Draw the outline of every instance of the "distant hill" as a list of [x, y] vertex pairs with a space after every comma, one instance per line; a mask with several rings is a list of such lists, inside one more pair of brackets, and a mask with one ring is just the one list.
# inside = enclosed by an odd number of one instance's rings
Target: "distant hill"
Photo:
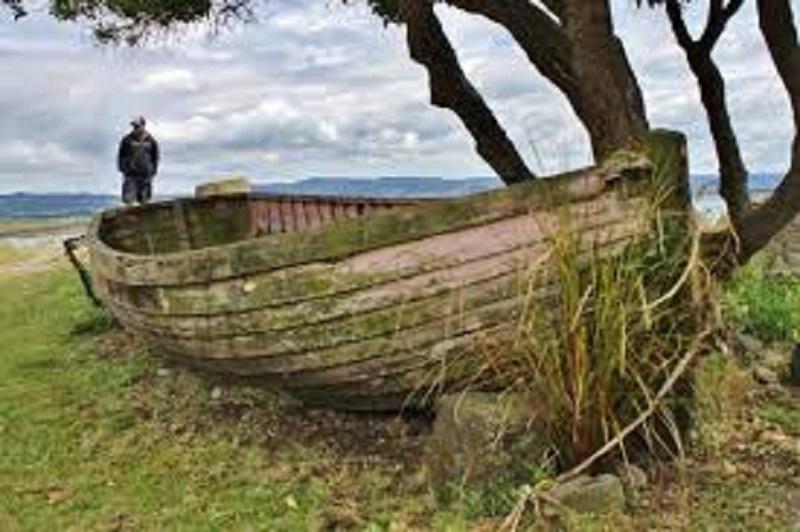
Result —
[[86, 216], [117, 204], [119, 199], [115, 196], [74, 193], [54, 193], [42, 194], [16, 193], [14, 194], [0, 194], [0, 218], [33, 218]]
[[385, 177], [370, 179], [339, 177], [314, 177], [296, 182], [260, 184], [254, 186], [254, 190], [264, 193], [361, 197], [415, 197], [420, 198], [443, 197], [456, 197], [501, 187], [502, 183], [499, 179], [492, 177], [482, 177], [459, 179], [449, 179], [426, 177]]
[[[716, 194], [719, 186], [719, 176], [714, 174], [696, 174], [691, 176], [691, 183], [694, 195], [699, 196], [711, 194]], [[776, 174], [756, 173], [750, 176], [749, 181], [749, 189], [753, 192], [761, 192], [774, 190], [780, 182], [781, 176]]]
[[[502, 183], [495, 177], [476, 177], [461, 179], [449, 179], [426, 177], [384, 177], [378, 178], [314, 177], [296, 182], [282, 183], [254, 184], [254, 191], [278, 194], [324, 195], [358, 197], [417, 197], [422, 198], [462, 196], [501, 187]], [[117, 196], [74, 193], [48, 193], [44, 194], [16, 193], [12, 194], [0, 194], [0, 218], [41, 218], [87, 216], [99, 211], [120, 204]], [[691, 181], [694, 194], [698, 202], [707, 199], [716, 202], [714, 208], [718, 210], [720, 201], [717, 196], [718, 180], [716, 175], [692, 175]], [[779, 180], [778, 176], [770, 174], [753, 174], [749, 188], [754, 192], [764, 192], [774, 189]]]

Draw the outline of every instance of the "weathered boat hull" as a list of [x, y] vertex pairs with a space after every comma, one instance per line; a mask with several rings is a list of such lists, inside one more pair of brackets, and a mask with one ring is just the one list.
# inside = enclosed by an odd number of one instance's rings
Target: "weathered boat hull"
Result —
[[[570, 229], [579, 233], [586, 253], [611, 253], [651, 230], [651, 216], [644, 196], [648, 171], [634, 171], [632, 176], [601, 169], [592, 169], [565, 176], [456, 200], [419, 202], [297, 197], [243, 196], [177, 201], [105, 213], [94, 219], [90, 236], [91, 267], [94, 284], [105, 304], [123, 325], [153, 343], [161, 352], [182, 362], [220, 372], [253, 377], [282, 387], [309, 403], [351, 409], [387, 409], [423, 405], [442, 391], [465, 385], [464, 364], [476, 364], [480, 339], [508, 333], [520, 304], [519, 274], [545, 266], [549, 240], [568, 219]], [[553, 290], [545, 281], [537, 291], [542, 299]]]

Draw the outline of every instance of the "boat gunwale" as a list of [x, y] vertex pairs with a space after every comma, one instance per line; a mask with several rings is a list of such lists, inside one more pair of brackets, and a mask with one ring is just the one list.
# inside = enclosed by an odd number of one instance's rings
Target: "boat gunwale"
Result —
[[[269, 234], [201, 248], [148, 255], [123, 251], [114, 248], [105, 242], [99, 233], [102, 223], [111, 215], [125, 212], [125, 206], [99, 213], [93, 217], [87, 233], [91, 252], [99, 255], [108, 263], [99, 268], [98, 274], [102, 277], [131, 286], [149, 286], [156, 287], [197, 285], [269, 272], [316, 263], [330, 263], [342, 260], [354, 255], [412, 241], [469, 229], [516, 216], [522, 213], [511, 211], [490, 220], [483, 219], [454, 228], [449, 228], [420, 235], [411, 235], [405, 240], [377, 244], [334, 254], [327, 257], [313, 257], [269, 266], [248, 268], [227, 274], [209, 275], [202, 279], [195, 275], [190, 279], [179, 282], [170, 278], [159, 280], [153, 275], [144, 275], [145, 279], [120, 279], [108, 274], [113, 262], [122, 262], [131, 265], [147, 265], [158, 264], [160, 269], [168, 268], [196, 259], [209, 258], [213, 256], [231, 256], [239, 250], [257, 248], [265, 243], [287, 235], [320, 233], [332, 225], [301, 232]], [[600, 196], [622, 179], [622, 174], [614, 172], [610, 173], [601, 166], [593, 166], [572, 171], [549, 178], [543, 178], [500, 189], [481, 192], [463, 197], [443, 199], [428, 199], [423, 203], [410, 203], [399, 208], [410, 209], [435, 204], [456, 204], [492, 196], [509, 195], [516, 187], [531, 187], [535, 189], [555, 189], [560, 185], [578, 184], [583, 180], [589, 190], [569, 191], [564, 199], [534, 208], [529, 212], [540, 212], [552, 207], [575, 203], [587, 202]], [[269, 195], [240, 194], [213, 198], [181, 198], [139, 207], [144, 209], [167, 208], [171, 205], [235, 198], [246, 199], [273, 198]], [[317, 196], [302, 196], [307, 199], [329, 200], [333, 197]], [[371, 217], [351, 219], [342, 222], [363, 222]], [[392, 215], [397, 211], [386, 211], [373, 215], [378, 216]], [[374, 198], [390, 204], [393, 200], [386, 198]], [[296, 199], [301, 196], [281, 196], [279, 197]], [[367, 197], [357, 201], [373, 200]], [[535, 190], [528, 193], [536, 196]]]

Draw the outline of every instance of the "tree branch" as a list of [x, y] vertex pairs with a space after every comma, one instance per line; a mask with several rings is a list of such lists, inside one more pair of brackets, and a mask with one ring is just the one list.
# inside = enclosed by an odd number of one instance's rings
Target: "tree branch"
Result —
[[671, 25], [672, 30], [678, 43], [687, 53], [695, 48], [696, 44], [690, 34], [683, 18], [682, 8], [679, 0], [666, 0], [666, 12]]
[[411, 58], [426, 68], [429, 75], [431, 103], [439, 107], [448, 108], [456, 113], [475, 139], [477, 151], [505, 183], [509, 184], [533, 178], [533, 174], [529, 169], [483, 99], [464, 74], [457, 57], [433, 9], [432, 0], [399, 0], [399, 13], [407, 28], [407, 40]]
[[27, 10], [26, 10], [22, 0], [2, 0], [1, 4], [11, 11], [11, 13], [15, 20], [19, 19], [27, 15]]
[[[448, 4], [470, 13], [483, 16], [507, 29], [526, 54], [528, 58], [541, 74], [553, 83], [570, 98], [577, 93], [578, 83], [572, 71], [571, 58], [571, 46], [558, 23], [542, 9], [528, 0], [493, 0], [488, 2], [483, 0], [445, 0]], [[555, 0], [554, 6], [561, 6], [561, 0]]]
[[700, 90], [702, 102], [707, 116], [719, 163], [720, 183], [720, 193], [725, 200], [731, 222], [737, 229], [741, 227], [743, 218], [751, 206], [747, 187], [748, 175], [727, 107], [725, 81], [711, 54], [714, 46], [730, 19], [740, 8], [743, 0], [733, 0], [724, 8], [721, 0], [711, 0], [707, 25], [700, 41], [696, 41], [692, 38], [684, 21], [680, 0], [666, 0], [666, 11], [674, 34], [678, 43], [684, 51], [689, 65], [697, 81]]
[[706, 27], [699, 41], [701, 47], [710, 50], [715, 46], [730, 20], [740, 9], [744, 3], [744, 0], [731, 0], [727, 6], [723, 7], [722, 0], [712, 0]]

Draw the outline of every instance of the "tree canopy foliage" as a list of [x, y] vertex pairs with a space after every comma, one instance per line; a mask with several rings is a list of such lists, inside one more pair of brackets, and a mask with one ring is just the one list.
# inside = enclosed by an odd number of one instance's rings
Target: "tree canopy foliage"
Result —
[[[68, 21], [85, 20], [92, 24], [96, 38], [102, 42], [126, 42], [130, 44], [136, 44], [144, 37], [154, 32], [170, 30], [178, 26], [200, 22], [224, 23], [233, 20], [246, 20], [252, 17], [254, 0], [49, 0], [49, 12], [58, 19]], [[11, 12], [15, 18], [21, 18], [29, 14], [25, 0], [0, 0]]]

